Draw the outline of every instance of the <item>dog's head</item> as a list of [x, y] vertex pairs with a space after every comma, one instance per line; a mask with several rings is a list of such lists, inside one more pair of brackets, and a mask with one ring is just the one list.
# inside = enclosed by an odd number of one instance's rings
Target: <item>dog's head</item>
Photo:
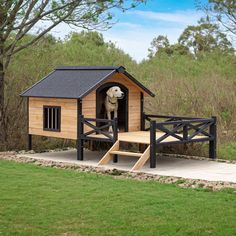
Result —
[[121, 87], [116, 86], [112, 86], [114, 87], [109, 88], [107, 92], [106, 92], [108, 96], [112, 98], [115, 97], [115, 98], [122, 99], [124, 96], [124, 92], [121, 92], [123, 91], [119, 88]]

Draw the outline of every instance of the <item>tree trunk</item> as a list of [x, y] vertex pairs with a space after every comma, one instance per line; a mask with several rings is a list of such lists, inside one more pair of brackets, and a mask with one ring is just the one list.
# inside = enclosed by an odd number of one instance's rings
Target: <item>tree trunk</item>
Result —
[[0, 149], [3, 148], [4, 143], [6, 139], [6, 132], [4, 122], [4, 115], [5, 117], [4, 110], [5, 110], [4, 107], [4, 68], [3, 63], [4, 62], [0, 61]]

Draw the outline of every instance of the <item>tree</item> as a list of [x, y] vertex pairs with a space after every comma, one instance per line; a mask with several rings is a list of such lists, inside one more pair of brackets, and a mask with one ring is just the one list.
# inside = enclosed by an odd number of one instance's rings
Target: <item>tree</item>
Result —
[[158, 53], [162, 53], [161, 52], [166, 50], [170, 45], [169, 41], [167, 37], [167, 36], [160, 35], [156, 37], [152, 40], [151, 45], [152, 46], [148, 49], [149, 53], [149, 58], [153, 57], [154, 56]]
[[[5, 73], [13, 56], [17, 53], [34, 44], [54, 28], [62, 22], [79, 27], [89, 29], [108, 29], [111, 25], [112, 15], [109, 11], [115, 7], [124, 11], [146, 0], [135, 0], [129, 1], [130, 5], [128, 5], [122, 0], [67, 0], [69, 1], [61, 0], [0, 0], [0, 141], [4, 141], [6, 136], [4, 130], [5, 122], [4, 93]], [[28, 41], [24, 41], [24, 38], [38, 26], [40, 29], [32, 39]], [[41, 23], [46, 22], [46, 25]]]
[[204, 11], [213, 23], [219, 23], [227, 30], [225, 31], [231, 32], [235, 37], [236, 35], [236, 1], [234, 0], [208, 0], [209, 3], [206, 5], [201, 4], [201, 0], [197, 5], [198, 9], [200, 9]]
[[177, 43], [178, 44], [170, 44], [168, 39], [167, 36], [159, 35], [159, 36], [153, 39], [151, 43], [151, 47], [148, 49], [149, 53], [149, 58], [151, 58], [155, 56], [163, 54], [167, 54], [169, 56], [176, 54], [179, 55], [187, 55], [188, 53], [188, 49], [184, 46]]
[[194, 26], [188, 26], [183, 32], [180, 36], [178, 40], [179, 44], [184, 46], [188, 48], [190, 52], [194, 53], [195, 57], [196, 56], [200, 53], [205, 52], [211, 52], [215, 50], [218, 50], [224, 53], [233, 53], [234, 51], [232, 47], [232, 45], [224, 33], [220, 32], [219, 28], [220, 27], [215, 24], [210, 23], [208, 19], [205, 20], [201, 19], [198, 25]]
[[77, 43], [83, 45], [88, 44], [92, 44], [97, 46], [101, 46], [105, 44], [104, 39], [102, 34], [95, 31], [91, 31], [87, 32], [83, 30], [79, 33], [76, 33], [74, 32], [68, 36], [68, 40], [72, 42]]

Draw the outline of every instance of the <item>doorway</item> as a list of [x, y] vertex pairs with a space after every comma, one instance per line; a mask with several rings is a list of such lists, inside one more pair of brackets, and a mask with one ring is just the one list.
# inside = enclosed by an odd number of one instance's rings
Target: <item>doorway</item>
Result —
[[[128, 88], [123, 85], [119, 83], [113, 82], [108, 82], [99, 87], [96, 91], [96, 118], [107, 119], [106, 111], [104, 102], [107, 95], [106, 93], [109, 88], [115, 86], [119, 86], [123, 93], [124, 93], [124, 97], [122, 99], [118, 99], [118, 126], [119, 132], [128, 132]], [[114, 116], [114, 115], [113, 111], [112, 114], [112, 120]]]

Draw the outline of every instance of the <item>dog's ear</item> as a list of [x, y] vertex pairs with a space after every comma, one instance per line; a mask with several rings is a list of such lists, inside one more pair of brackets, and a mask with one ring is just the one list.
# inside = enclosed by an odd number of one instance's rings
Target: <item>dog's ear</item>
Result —
[[113, 91], [111, 87], [106, 93], [108, 96], [112, 98], [113, 97], [114, 97]]

